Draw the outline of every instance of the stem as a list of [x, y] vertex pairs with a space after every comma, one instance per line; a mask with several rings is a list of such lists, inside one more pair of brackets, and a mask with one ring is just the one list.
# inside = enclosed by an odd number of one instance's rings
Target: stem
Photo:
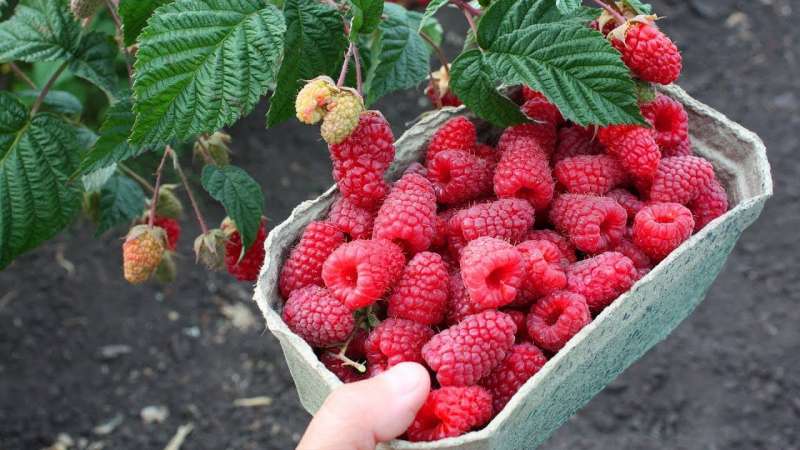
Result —
[[156, 181], [151, 202], [148, 221], [148, 225], [152, 227], [154, 223], [159, 191], [161, 184], [162, 174], [164, 165], [168, 155], [172, 150], [168, 144], [165, 148], [164, 153], [161, 160], [156, 173]]
[[131, 178], [138, 182], [144, 187], [151, 193], [155, 191], [154, 187], [146, 180], [131, 169], [122, 163], [117, 163], [117, 167], [123, 172]]
[[469, 10], [465, 8], [461, 8], [467, 21], [469, 25], [475, 36], [477, 36], [477, 27], [473, 18], [473, 16], [469, 11]]
[[359, 95], [363, 96], [362, 74], [361, 70], [360, 56], [359, 51], [357, 45], [353, 44], [353, 57], [356, 70], [356, 75], [357, 91]]
[[31, 109], [30, 117], [33, 117], [38, 111], [42, 104], [45, 98], [56, 81], [60, 76], [67, 66], [68, 62], [66, 60], [53, 74], [42, 89], [35, 101]]
[[352, 339], [352, 335], [340, 349], [338, 353], [334, 356], [338, 359], [346, 366], [350, 366], [354, 368], [361, 373], [366, 373], [366, 367], [362, 364], [352, 360], [345, 355], [347, 349]]
[[10, 67], [17, 77], [27, 84], [31, 89], [36, 90], [37, 88], [35, 84], [14, 62], [10, 63]]
[[596, 4], [613, 16], [619, 25], [625, 24], [626, 20], [623, 14], [618, 11], [616, 7], [609, 4], [602, 0], [593, 0]]
[[424, 32], [420, 31], [419, 33], [422, 38], [433, 48], [445, 72], [449, 79], [449, 63], [446, 56], [441, 48]]
[[122, 24], [117, 11], [117, 8], [111, 0], [106, 0], [106, 5], [111, 15], [116, 27], [117, 34], [116, 38], [121, 51], [122, 51], [128, 73], [130, 83], [133, 76], [133, 70], [130, 61], [130, 55], [124, 43], [124, 39], [122, 31]]
[[208, 228], [200, 210], [184, 173], [179, 163], [176, 153], [170, 150], [173, 162], [174, 169], [178, 174], [185, 189], [197, 220], [201, 228], [203, 236], [208, 233]]
[[471, 6], [468, 1], [462, 0], [450, 0], [461, 9], [467, 12], [472, 16], [478, 16], [482, 15], [482, 11]]
[[343, 64], [337, 83], [337, 87], [341, 88], [344, 84], [349, 66], [349, 61], [353, 52], [354, 44], [353, 42], [350, 42], [347, 52], [346, 52]]

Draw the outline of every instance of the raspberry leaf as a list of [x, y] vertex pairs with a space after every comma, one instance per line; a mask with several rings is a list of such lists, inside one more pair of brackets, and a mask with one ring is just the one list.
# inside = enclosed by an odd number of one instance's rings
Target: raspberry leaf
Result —
[[127, 47], [133, 45], [150, 17], [157, 8], [173, 0], [122, 0], [119, 5], [119, 14], [122, 21], [123, 28], [124, 42]]
[[348, 45], [341, 16], [336, 10], [322, 3], [303, 0], [287, 0], [284, 6], [284, 14], [286, 25], [285, 43], [283, 61], [277, 76], [277, 84], [270, 101], [270, 107], [267, 117], [267, 126], [273, 126], [294, 116], [294, 100], [304, 81], [323, 74], [335, 77], [342, 63], [342, 58]]
[[263, 195], [257, 182], [253, 179], [241, 168], [231, 165], [221, 167], [206, 165], [202, 172], [201, 183], [205, 190], [216, 200], [221, 202], [225, 208], [227, 214], [234, 222], [242, 237], [243, 250], [249, 249], [255, 241], [263, 212]]
[[352, 32], [366, 34], [372, 33], [380, 23], [384, 8], [384, 4], [383, 0], [350, 0], [350, 5], [352, 6], [353, 16]]
[[68, 182], [67, 176], [77, 167], [79, 146], [75, 128], [59, 117], [50, 113], [41, 113], [30, 119], [25, 105], [8, 92], [0, 92], [0, 270], [8, 265], [12, 259], [55, 235], [72, 220], [79, 209], [81, 196], [80, 184]]
[[232, 123], [249, 111], [274, 83], [283, 48], [283, 36], [286, 28], [283, 15], [269, 0], [244, 0], [236, 2], [221, 0], [176, 0], [157, 9], [140, 35], [134, 85], [136, 118], [130, 139], [134, 144], [149, 145], [175, 138], [187, 140], [197, 134], [214, 131]]
[[581, 6], [582, 0], [556, 0], [556, 5], [559, 10], [564, 14], [570, 14], [577, 10]]
[[118, 225], [129, 222], [139, 216], [144, 209], [145, 205], [145, 194], [137, 183], [128, 177], [117, 174], [111, 177], [100, 190], [99, 219], [96, 231], [96, 237], [100, 235], [106, 231]]
[[[49, 110], [60, 114], [80, 116], [83, 111], [83, 107], [79, 99], [71, 93], [67, 91], [55, 90], [50, 90], [45, 97], [42, 104], [42, 110]], [[41, 91], [28, 89], [17, 92], [18, 98], [28, 105], [31, 105], [39, 95]]]
[[638, 14], [647, 15], [651, 15], [653, 10], [651, 4], [644, 3], [640, 0], [623, 0], [623, 3], [628, 7], [635, 11]]
[[422, 18], [420, 25], [420, 31], [423, 31], [423, 27], [428, 19], [432, 18], [440, 8], [446, 5], [450, 0], [431, 0], [428, 4]]

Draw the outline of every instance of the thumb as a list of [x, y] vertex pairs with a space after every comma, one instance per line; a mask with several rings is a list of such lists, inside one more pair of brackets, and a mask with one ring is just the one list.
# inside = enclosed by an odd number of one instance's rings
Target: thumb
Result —
[[426, 369], [417, 363], [401, 363], [376, 377], [366, 380], [341, 386], [328, 397], [309, 425], [297, 449], [302, 450], [373, 450], [378, 443], [390, 440], [402, 434], [412, 422], [418, 410], [426, 399], [430, 389], [430, 378]]

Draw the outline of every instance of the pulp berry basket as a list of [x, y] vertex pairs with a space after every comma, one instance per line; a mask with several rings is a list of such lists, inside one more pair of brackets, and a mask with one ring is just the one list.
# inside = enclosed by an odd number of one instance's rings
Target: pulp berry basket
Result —
[[[764, 145], [756, 135], [691, 97], [677, 86], [663, 88], [664, 93], [683, 103], [689, 115], [691, 135], [695, 152], [711, 161], [720, 180], [727, 188], [731, 209], [693, 236], [620, 297], [579, 333], [519, 390], [504, 409], [483, 429], [454, 438], [424, 443], [414, 443], [398, 440], [382, 445], [387, 449], [531, 449], [538, 445], [620, 373], [671, 332], [702, 300], [743, 231], [758, 218], [765, 202], [772, 194], [772, 179]], [[283, 302], [278, 291], [278, 276], [285, 257], [309, 222], [324, 218], [338, 192], [335, 186], [316, 199], [300, 204], [286, 221], [273, 229], [265, 243], [267, 258], [259, 276], [254, 296], [270, 330], [279, 340], [303, 405], [311, 414], [316, 411], [330, 392], [342, 383], [320, 363], [309, 345], [289, 330], [280, 315]], [[422, 118], [397, 140], [397, 157], [388, 175], [395, 180], [410, 163], [422, 159], [428, 139], [446, 120], [465, 111], [451, 108], [432, 113]]]

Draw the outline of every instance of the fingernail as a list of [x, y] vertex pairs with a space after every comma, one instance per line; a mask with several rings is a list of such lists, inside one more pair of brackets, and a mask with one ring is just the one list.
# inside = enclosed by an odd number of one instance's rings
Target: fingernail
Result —
[[424, 368], [415, 363], [402, 363], [393, 367], [382, 375], [389, 385], [395, 396], [401, 396], [415, 393], [425, 385], [425, 379], [428, 375]]

